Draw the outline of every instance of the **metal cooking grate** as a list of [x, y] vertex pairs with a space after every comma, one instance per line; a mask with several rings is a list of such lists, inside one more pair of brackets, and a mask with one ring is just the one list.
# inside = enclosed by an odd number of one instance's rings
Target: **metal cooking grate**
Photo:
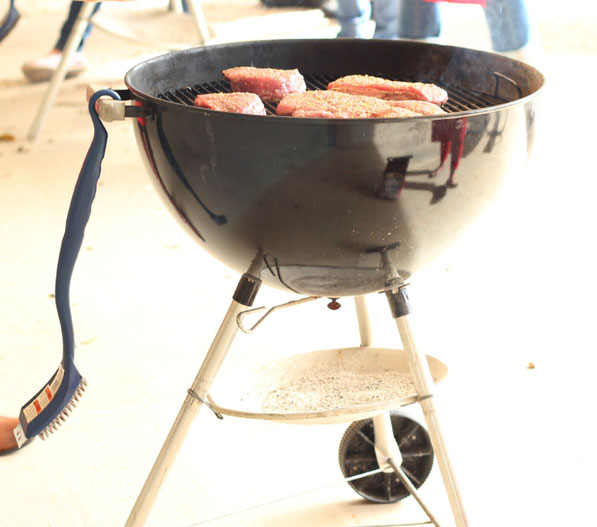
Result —
[[[449, 98], [443, 109], [450, 113], [486, 108], [507, 102], [507, 100], [495, 94], [490, 94], [475, 90], [433, 82], [448, 92]], [[202, 94], [225, 92], [232, 92], [228, 80], [222, 80], [215, 81], [192, 86], [188, 86], [172, 91], [167, 91], [156, 96], [164, 100], [191, 106], [196, 96]], [[335, 81], [339, 77], [335, 75], [315, 74], [317, 75], [304, 75], [308, 90], [325, 90], [329, 82]], [[265, 103], [266, 110], [269, 115], [275, 115], [276, 106], [271, 103]], [[425, 79], [399, 78], [390, 79], [411, 82], [432, 82]]]

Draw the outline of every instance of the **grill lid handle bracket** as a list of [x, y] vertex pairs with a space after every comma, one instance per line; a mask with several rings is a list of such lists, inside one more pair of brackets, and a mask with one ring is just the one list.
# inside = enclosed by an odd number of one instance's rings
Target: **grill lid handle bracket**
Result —
[[101, 120], [105, 122], [110, 122], [125, 119], [126, 103], [123, 101], [119, 101], [111, 99], [100, 99], [98, 102], [98, 114]]
[[[109, 122], [123, 120], [127, 117], [131, 117], [135, 118], [145, 116], [141, 107], [137, 106], [126, 105], [125, 101], [130, 100], [130, 90], [124, 89], [122, 90], [112, 90], [120, 96], [120, 100], [117, 100], [105, 97], [101, 97], [97, 100], [95, 108], [101, 120], [105, 122]], [[98, 92], [109, 88], [92, 84], [89, 84], [86, 89], [87, 100], [89, 101], [94, 94]]]

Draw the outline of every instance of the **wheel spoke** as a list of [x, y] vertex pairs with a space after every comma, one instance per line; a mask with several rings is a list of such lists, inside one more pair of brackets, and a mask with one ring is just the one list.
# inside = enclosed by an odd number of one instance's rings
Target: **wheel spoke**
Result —
[[344, 459], [344, 465], [356, 465], [365, 464], [369, 465], [373, 464], [377, 467], [377, 461], [375, 455], [359, 454], [356, 454], [348, 456]]
[[395, 477], [393, 473], [384, 473], [386, 490], [386, 497], [389, 503], [390, 500], [391, 502], [392, 494], [392, 481]]
[[360, 479], [355, 482], [356, 486], [361, 490], [366, 492], [370, 488], [370, 492], [377, 493], [379, 492], [381, 474], [377, 474], [370, 477]]
[[418, 488], [422, 485], [422, 481], [413, 474], [403, 465], [401, 468], [402, 470], [407, 476], [411, 481], [416, 488]]
[[401, 454], [403, 458], [416, 457], [425, 457], [433, 454], [433, 450], [430, 445], [426, 447], [415, 448], [404, 451], [401, 450]]
[[413, 421], [412, 420], [409, 426], [408, 426], [404, 432], [401, 432], [399, 441], [398, 442], [399, 447], [403, 447], [402, 446], [407, 440], [410, 436], [418, 430], [420, 426], [417, 422]]
[[367, 443], [371, 445], [375, 448], [375, 446], [374, 441], [373, 441], [365, 434], [364, 434], [362, 430], [359, 430], [358, 433]]

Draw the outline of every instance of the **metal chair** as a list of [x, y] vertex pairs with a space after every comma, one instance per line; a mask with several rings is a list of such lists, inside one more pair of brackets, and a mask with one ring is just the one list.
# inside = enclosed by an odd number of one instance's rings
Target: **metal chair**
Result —
[[[84, 2], [68, 40], [62, 53], [62, 58], [57, 69], [53, 74], [45, 95], [38, 109], [27, 136], [30, 141], [34, 141], [37, 137], [58, 91], [65, 78], [68, 65], [80, 42], [83, 34], [88, 24], [93, 22], [93, 11], [95, 2]], [[209, 30], [203, 12], [200, 0], [186, 0], [190, 13], [182, 15], [182, 6], [180, 0], [169, 0], [169, 9], [184, 16], [190, 16], [195, 26], [197, 34], [197, 42], [188, 43], [191, 45], [205, 45], [209, 38]]]

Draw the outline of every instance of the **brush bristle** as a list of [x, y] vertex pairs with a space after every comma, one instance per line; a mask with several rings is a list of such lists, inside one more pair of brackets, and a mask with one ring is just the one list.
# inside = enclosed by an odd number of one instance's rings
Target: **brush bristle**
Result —
[[60, 426], [64, 422], [76, 405], [85, 390], [88, 382], [82, 377], [79, 385], [73, 394], [70, 400], [60, 414], [51, 422], [38, 434], [41, 439], [44, 440]]

